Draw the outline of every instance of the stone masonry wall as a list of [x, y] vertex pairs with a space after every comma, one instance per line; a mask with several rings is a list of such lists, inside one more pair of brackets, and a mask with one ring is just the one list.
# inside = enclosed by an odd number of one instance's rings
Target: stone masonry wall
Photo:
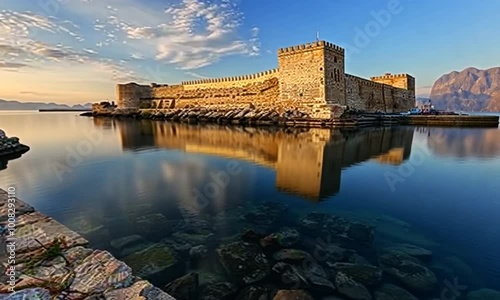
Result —
[[413, 91], [395, 87], [385, 84], [383, 84], [352, 75], [346, 74], [345, 76], [346, 90], [346, 105], [352, 108], [365, 111], [374, 112], [378, 111], [387, 112], [395, 112], [407, 110], [413, 107], [415, 102], [415, 95]]

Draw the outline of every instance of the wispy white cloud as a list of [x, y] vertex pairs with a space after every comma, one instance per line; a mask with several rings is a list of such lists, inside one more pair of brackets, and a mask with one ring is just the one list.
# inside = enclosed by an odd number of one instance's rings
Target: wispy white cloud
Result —
[[186, 74], [193, 77], [203, 79], [208, 78], [208, 76], [206, 76], [190, 71], [186, 71], [185, 74]]

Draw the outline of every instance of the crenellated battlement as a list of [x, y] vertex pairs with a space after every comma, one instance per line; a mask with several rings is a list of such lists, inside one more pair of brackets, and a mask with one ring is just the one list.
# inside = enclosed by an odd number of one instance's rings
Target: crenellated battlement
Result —
[[180, 84], [185, 85], [194, 85], [207, 84], [227, 82], [238, 81], [251, 80], [258, 79], [262, 77], [269, 75], [276, 74], [280, 71], [276, 68], [274, 69], [273, 69], [257, 73], [244, 75], [240, 76], [225, 77], [221, 78], [212, 78], [202, 79], [190, 81], [184, 81]]
[[345, 51], [344, 48], [341, 47], [329, 42], [323, 41], [314, 41], [316, 42], [302, 44], [283, 48], [278, 49], [278, 56], [283, 55], [288, 55], [300, 53], [302, 52], [316, 50], [325, 49], [336, 52], [343, 55]]
[[397, 78], [414, 78], [410, 75], [405, 73], [401, 74], [396, 74], [386, 73], [385, 75], [379, 76], [370, 77], [371, 80], [390, 79]]

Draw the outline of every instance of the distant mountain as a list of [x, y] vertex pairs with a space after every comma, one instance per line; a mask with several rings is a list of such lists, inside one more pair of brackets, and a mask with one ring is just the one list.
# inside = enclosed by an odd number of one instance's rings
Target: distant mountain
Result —
[[83, 105], [75, 105], [71, 106], [63, 104], [49, 103], [22, 102], [16, 101], [9, 101], [0, 99], [0, 110], [29, 110], [52, 109], [90, 109], [92, 105], [91, 103], [87, 103]]
[[491, 68], [486, 70], [482, 70], [471, 67], [460, 72], [456, 71], [443, 75], [434, 83], [429, 98], [432, 99], [432, 104], [438, 109], [468, 111], [483, 111], [496, 112], [500, 111], [500, 67]]

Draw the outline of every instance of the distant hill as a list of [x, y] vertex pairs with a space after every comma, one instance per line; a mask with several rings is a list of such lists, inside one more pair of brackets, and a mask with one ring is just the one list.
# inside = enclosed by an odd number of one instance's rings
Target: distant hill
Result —
[[432, 101], [433, 105], [438, 109], [452, 110], [471, 111], [496, 112], [500, 111], [500, 67], [491, 68], [486, 70], [482, 70], [471, 67], [459, 72], [455, 71], [444, 75], [437, 79], [433, 86], [429, 97]]
[[52, 109], [56, 110], [61, 109], [90, 109], [92, 105], [91, 103], [88, 103], [81, 105], [80, 104], [71, 106], [65, 104], [47, 103], [25, 102], [13, 101], [9, 101], [0, 99], [0, 110], [29, 110]]

